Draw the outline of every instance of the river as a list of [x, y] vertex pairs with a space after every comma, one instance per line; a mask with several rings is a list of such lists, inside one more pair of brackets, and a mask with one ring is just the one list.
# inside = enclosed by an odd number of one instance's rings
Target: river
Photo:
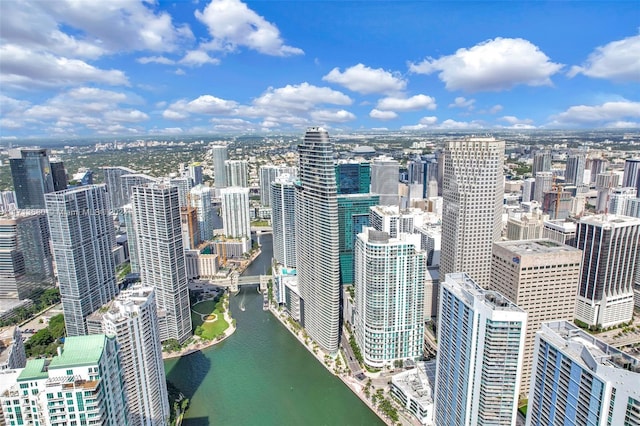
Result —
[[[257, 291], [257, 287], [241, 287], [239, 294], [231, 298], [230, 306], [232, 315], [236, 320], [237, 330], [231, 337], [211, 348], [177, 359], [165, 361], [166, 377], [192, 400], [184, 422], [185, 426], [225, 425], [234, 426], [254, 426], [375, 425], [383, 425], [382, 421], [336, 377], [327, 371], [269, 312], [262, 309], [262, 296]], [[264, 274], [270, 265], [272, 254], [271, 235], [263, 235], [261, 239], [262, 253], [246, 271], [246, 275]]]

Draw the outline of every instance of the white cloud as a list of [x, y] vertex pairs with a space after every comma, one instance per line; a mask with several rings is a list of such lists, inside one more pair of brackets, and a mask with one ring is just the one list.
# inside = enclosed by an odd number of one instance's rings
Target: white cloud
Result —
[[398, 117], [398, 114], [392, 111], [383, 111], [376, 109], [374, 109], [370, 111], [369, 116], [376, 119], [383, 120], [387, 120], [394, 119]]
[[640, 122], [622, 121], [616, 121], [614, 122], [609, 123], [604, 127], [611, 128], [620, 129], [639, 128], [640, 126]]
[[171, 65], [175, 64], [175, 61], [166, 57], [162, 56], [151, 56], [149, 57], [141, 57], [137, 59], [137, 63], [138, 62], [142, 64], [155, 63], [167, 65]]
[[503, 110], [503, 106], [499, 104], [497, 104], [490, 108], [488, 112], [491, 114], [495, 114]]
[[200, 66], [204, 64], [211, 64], [216, 65], [220, 63], [220, 59], [210, 57], [207, 53], [201, 50], [193, 50], [188, 52], [178, 63], [191, 66]]
[[616, 81], [632, 81], [636, 82], [640, 81], [640, 35], [624, 38], [626, 39], [611, 42], [603, 46], [597, 47], [588, 57], [586, 62], [581, 66], [576, 66], [572, 67], [568, 74], [571, 78], [580, 73], [590, 77], [609, 79]]
[[389, 97], [381, 99], [378, 102], [376, 108], [380, 110], [407, 111], [411, 111], [423, 109], [435, 110], [437, 106], [434, 98], [423, 94], [420, 94], [407, 98]]
[[572, 106], [565, 111], [551, 117], [552, 121], [547, 127], [561, 126], [559, 127], [571, 127], [575, 126], [588, 127], [607, 127], [615, 123], [627, 121], [630, 119], [636, 119], [640, 118], [640, 102], [625, 101], [606, 102], [600, 105], [589, 106], [583, 105]]
[[253, 101], [253, 105], [257, 107], [261, 107], [269, 109], [274, 108], [289, 111], [308, 111], [321, 104], [344, 105], [352, 105], [352, 100], [348, 96], [338, 91], [325, 87], [318, 87], [305, 82], [298, 85], [287, 85], [278, 89], [270, 88], [258, 98]]
[[370, 68], [360, 63], [347, 69], [342, 73], [338, 67], [333, 69], [326, 75], [322, 79], [329, 82], [339, 84], [351, 90], [362, 94], [383, 93], [394, 93], [399, 92], [405, 89], [407, 82], [399, 76], [399, 73], [393, 73], [380, 68], [376, 69]]
[[335, 111], [331, 110], [316, 110], [311, 112], [310, 116], [313, 121], [321, 123], [342, 123], [355, 120], [356, 116], [352, 113], [343, 109]]
[[304, 54], [301, 49], [284, 44], [277, 27], [252, 10], [248, 8], [246, 4], [238, 0], [212, 0], [202, 11], [196, 10], [195, 15], [197, 19], [207, 26], [209, 32], [213, 39], [201, 46], [211, 50], [235, 51], [239, 47], [246, 47], [264, 54], [276, 56], [286, 56]]
[[500, 120], [512, 125], [521, 124], [532, 124], [534, 120], [528, 119], [520, 119], [514, 116], [504, 116], [499, 119]]
[[437, 117], [433, 116], [427, 116], [420, 119], [419, 123], [425, 125], [434, 125], [437, 121], [438, 120]]
[[163, 113], [164, 118], [172, 120], [182, 120], [187, 118], [191, 114], [220, 115], [228, 115], [234, 112], [238, 105], [235, 101], [226, 100], [210, 95], [203, 95], [191, 101], [180, 100], [170, 105]]
[[502, 38], [498, 37], [478, 44], [470, 48], [462, 48], [457, 50], [455, 54], [441, 57], [438, 59], [428, 58], [418, 64], [410, 63], [409, 70], [414, 73], [421, 74], [429, 74], [439, 71], [438, 75], [448, 90], [461, 90], [470, 92], [507, 90], [517, 85], [539, 86], [552, 84], [550, 77], [561, 70], [563, 65], [552, 62], [539, 48], [528, 41], [520, 38]]
[[456, 97], [453, 103], [449, 104], [450, 109], [451, 108], [463, 108], [471, 110], [474, 108], [475, 99], [467, 99], [464, 97]]
[[109, 121], [118, 122], [128, 122], [132, 123], [144, 121], [148, 120], [149, 116], [145, 113], [141, 111], [137, 110], [117, 110], [113, 111], [108, 111], [104, 114], [104, 118]]
[[477, 121], [465, 122], [456, 121], [451, 119], [447, 119], [438, 126], [438, 128], [447, 129], [473, 129], [484, 128], [484, 126], [481, 122]]
[[435, 125], [438, 121], [437, 117], [433, 116], [425, 116], [419, 120], [419, 123], [415, 125], [406, 125], [401, 127], [401, 130], [415, 131], [419, 130], [423, 130], [436, 127]]

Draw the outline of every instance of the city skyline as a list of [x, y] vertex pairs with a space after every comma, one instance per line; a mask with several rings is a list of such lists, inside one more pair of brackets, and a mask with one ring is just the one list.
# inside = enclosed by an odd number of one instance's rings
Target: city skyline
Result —
[[441, 2], [242, 2], [238, 0], [151, 3], [133, 0], [117, 7], [110, 3], [26, 2], [7, 1], [0, 4], [3, 67], [0, 73], [1, 134], [3, 139], [37, 136], [129, 135], [299, 131], [314, 123], [331, 130], [389, 129], [393, 130], [541, 128], [639, 128], [640, 106], [637, 83], [640, 79], [640, 44], [636, 5], [632, 2]]

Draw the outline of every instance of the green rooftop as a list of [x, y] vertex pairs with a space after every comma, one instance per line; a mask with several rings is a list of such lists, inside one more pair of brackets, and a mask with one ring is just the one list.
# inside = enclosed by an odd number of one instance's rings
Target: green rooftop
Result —
[[102, 334], [97, 335], [77, 336], [67, 337], [62, 350], [62, 354], [53, 358], [48, 369], [55, 369], [80, 366], [89, 365], [94, 365], [98, 363], [103, 353], [107, 337]]
[[18, 377], [17, 381], [20, 382], [48, 378], [48, 373], [45, 367], [46, 359], [34, 359], [27, 362], [25, 367]]

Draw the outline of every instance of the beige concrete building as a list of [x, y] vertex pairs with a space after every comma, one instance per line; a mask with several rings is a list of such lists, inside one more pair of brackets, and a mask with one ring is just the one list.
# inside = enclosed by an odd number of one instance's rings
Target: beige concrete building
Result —
[[490, 289], [498, 291], [528, 313], [522, 378], [519, 395], [527, 396], [530, 381], [536, 332], [540, 329], [542, 322], [561, 320], [573, 321], [582, 259], [582, 250], [547, 239], [538, 239], [534, 240], [494, 242], [492, 259]]

